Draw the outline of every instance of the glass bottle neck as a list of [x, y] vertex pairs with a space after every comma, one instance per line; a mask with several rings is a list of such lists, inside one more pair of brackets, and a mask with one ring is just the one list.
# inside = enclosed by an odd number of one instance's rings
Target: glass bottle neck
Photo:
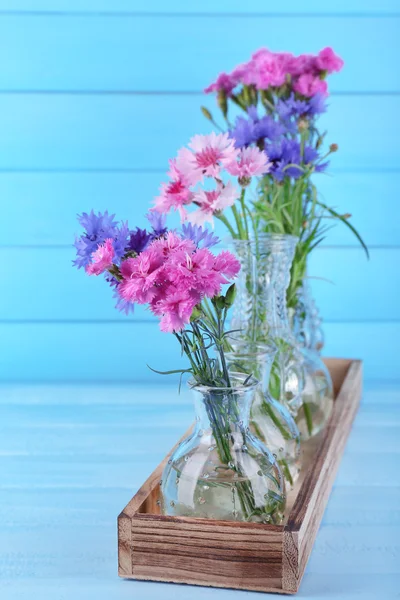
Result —
[[222, 435], [237, 430], [241, 430], [249, 425], [250, 409], [256, 388], [256, 386], [252, 386], [245, 390], [234, 388], [229, 391], [220, 392], [214, 391], [206, 391], [193, 388], [196, 419], [196, 424], [195, 426], [197, 430], [210, 430], [214, 433], [216, 428]]

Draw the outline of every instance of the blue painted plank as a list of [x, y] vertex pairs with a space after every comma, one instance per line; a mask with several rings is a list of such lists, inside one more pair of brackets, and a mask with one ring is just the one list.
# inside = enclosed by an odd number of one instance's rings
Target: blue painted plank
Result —
[[[248, 58], [253, 51], [266, 44], [274, 50], [285, 50], [299, 54], [303, 52], [317, 52], [329, 43], [346, 62], [345, 70], [331, 78], [331, 90], [335, 92], [387, 92], [400, 91], [400, 75], [396, 66], [396, 56], [399, 50], [398, 32], [400, 17], [369, 19], [354, 17], [310, 18], [301, 20], [301, 28], [298, 17], [249, 17], [244, 20], [233, 16], [179, 16], [172, 18], [157, 15], [141, 16], [137, 14], [116, 16], [111, 19], [106, 16], [14, 16], [0, 15], [0, 52], [13, 58], [5, 62], [0, 74], [0, 90], [70, 90], [195, 91], [200, 92], [222, 71], [228, 71]], [[379, 52], [370, 52], [371, 47], [379, 48]], [[221, 38], [221, 31], [230, 32]], [[357, 30], [357, 44], [353, 41]]]
[[[187, 143], [192, 135], [209, 131], [208, 123], [200, 113], [198, 96], [154, 96], [29, 95], [0, 95], [0, 126], [2, 133], [2, 144], [0, 148], [0, 170], [37, 169], [101, 169], [158, 169], [165, 172], [168, 168], [168, 159], [175, 156], [179, 147]], [[366, 170], [397, 169], [400, 158], [400, 148], [396, 141], [400, 136], [400, 123], [395, 117], [398, 105], [398, 97], [390, 96], [353, 97], [332, 98], [330, 110], [323, 118], [323, 125], [329, 132], [328, 140], [339, 144], [340, 150], [334, 157], [334, 167], [349, 170], [361, 169]], [[379, 114], [379, 127], [365, 127], [373, 115]]]
[[289, 14], [293, 13], [297, 15], [324, 14], [349, 14], [358, 13], [366, 15], [371, 14], [391, 14], [398, 11], [398, 4], [396, 0], [385, 0], [381, 2], [374, 0], [349, 0], [330, 0], [322, 3], [317, 0], [308, 0], [306, 4], [299, 5], [295, 0], [288, 0], [283, 4], [271, 4], [267, 6], [263, 0], [253, 0], [251, 4], [244, 6], [240, 0], [221, 0], [217, 3], [213, 0], [192, 1], [188, 3], [184, 0], [170, 0], [167, 4], [162, 0], [153, 0], [144, 4], [134, 3], [130, 0], [0, 0], [0, 11], [25, 12], [37, 12], [46, 11], [58, 13], [83, 12], [95, 13], [102, 12], [113, 14], [117, 13], [154, 14], [160, 13], [173, 15], [178, 14], [236, 14], [241, 17], [253, 14]]
[[[18, 223], [18, 227], [8, 227], [3, 229], [0, 245], [71, 245], [72, 233], [79, 233], [79, 228], [75, 215], [93, 207], [97, 210], [110, 210], [116, 213], [118, 218], [128, 220], [132, 228], [137, 225], [145, 226], [144, 214], [157, 195], [160, 184], [165, 177], [165, 171], [150, 173], [0, 173], [0, 196], [3, 200], [2, 215], [5, 223]], [[389, 246], [400, 245], [400, 236], [397, 224], [400, 220], [400, 204], [396, 200], [400, 182], [400, 172], [345, 173], [332, 170], [332, 174], [317, 176], [315, 180], [322, 200], [334, 207], [338, 212], [352, 214], [352, 220], [370, 246]], [[356, 240], [346, 227], [339, 225], [328, 232], [325, 244], [330, 245], [357, 245]], [[223, 237], [227, 234], [217, 221], [215, 230]], [[178, 225], [178, 219], [169, 216], [170, 226]]]
[[[241, 591], [181, 586], [172, 584], [132, 581], [121, 581], [114, 577], [99, 580], [94, 577], [85, 576], [77, 577], [64, 577], [60, 575], [52, 579], [37, 578], [24, 580], [22, 576], [16, 580], [4, 579], [4, 588], [7, 594], [6, 600], [26, 600], [34, 595], [42, 600], [52, 600], [62, 593], [65, 600], [86, 600], [90, 597], [100, 600], [130, 600], [134, 597], [143, 600], [187, 600], [189, 592], [191, 600], [240, 600], [244, 598], [251, 600], [265, 600], [265, 594], [253, 592], [248, 593]], [[384, 595], [385, 600], [398, 600], [398, 574], [387, 574], [383, 577], [373, 572], [372, 556], [364, 562], [369, 566], [369, 574], [331, 574], [329, 567], [332, 557], [328, 556], [324, 564], [324, 572], [320, 574], [306, 572], [298, 596], [305, 600], [326, 600], [327, 596], [344, 600], [375, 600]], [[270, 600], [279, 600], [282, 595], [268, 594]]]
[[[157, 369], [168, 370], [187, 365], [179, 356], [179, 349], [173, 336], [161, 333], [155, 325], [128, 322], [124, 323], [60, 324], [42, 323], [0, 324], [0, 335], [4, 349], [0, 356], [0, 380], [7, 382], [77, 382], [149, 382], [160, 381], [161, 376], [153, 373], [146, 367], [146, 363]], [[365, 361], [365, 378], [398, 381], [399, 377], [400, 335], [400, 322], [387, 323], [326, 323], [325, 330], [327, 340], [325, 354], [329, 356], [361, 358]]]
[[[73, 250], [68, 248], [44, 248], [0, 248], [0, 278], [3, 284], [3, 291], [0, 297], [0, 317], [2, 321], [22, 320], [26, 321], [77, 320], [84, 321], [115, 320], [124, 323], [128, 318], [116, 310], [112, 290], [102, 277], [88, 277], [83, 270], [79, 271], [72, 267]], [[360, 248], [317, 248], [311, 258], [308, 276], [324, 279], [310, 279], [321, 314], [326, 321], [377, 320], [400, 320], [400, 307], [397, 300], [400, 289], [400, 274], [397, 266], [400, 260], [400, 249], [374, 249], [369, 262]], [[129, 316], [130, 321], [151, 320], [156, 328], [155, 319], [144, 307], [138, 306], [134, 315]], [[36, 286], [35, 294], [27, 301], [26, 290]], [[25, 274], [23, 278], [16, 265], [24, 265]], [[368, 289], [368, 303], [364, 300]]]

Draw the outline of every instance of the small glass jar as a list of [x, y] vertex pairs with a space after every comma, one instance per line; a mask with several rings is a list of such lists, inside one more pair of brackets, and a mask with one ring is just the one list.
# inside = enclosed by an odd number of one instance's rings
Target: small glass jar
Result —
[[193, 431], [173, 452], [163, 472], [161, 484], [161, 514], [176, 516], [189, 516], [200, 518], [280, 524], [283, 518], [285, 506], [285, 485], [283, 476], [275, 457], [251, 431], [249, 425], [250, 408], [259, 384], [257, 380], [241, 373], [230, 373], [231, 387], [210, 387], [192, 384], [195, 400], [196, 419]]
[[228, 370], [250, 374], [260, 381], [260, 385], [256, 392], [250, 412], [250, 426], [255, 435], [264, 443], [277, 459], [285, 478], [287, 487], [292, 487], [299, 475], [301, 466], [300, 433], [295, 421], [287, 408], [272, 397], [269, 392], [269, 381], [271, 369], [277, 350], [276, 346], [272, 343], [268, 344], [254, 344], [232, 340], [230, 340], [232, 351], [225, 353]]

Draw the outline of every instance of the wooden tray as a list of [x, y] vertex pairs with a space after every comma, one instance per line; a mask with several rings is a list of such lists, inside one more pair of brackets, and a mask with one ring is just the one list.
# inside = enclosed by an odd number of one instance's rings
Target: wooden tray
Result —
[[152, 474], [118, 517], [118, 542], [119, 576], [129, 578], [279, 593], [294, 593], [298, 590], [329, 496], [342, 453], [360, 400], [362, 388], [362, 363], [356, 360], [326, 359], [326, 363], [332, 376], [335, 395], [334, 408], [328, 425], [320, 435], [303, 445], [304, 453], [302, 474], [288, 497], [285, 523], [279, 526], [227, 521], [161, 516], [157, 504], [161, 475], [169, 454]]

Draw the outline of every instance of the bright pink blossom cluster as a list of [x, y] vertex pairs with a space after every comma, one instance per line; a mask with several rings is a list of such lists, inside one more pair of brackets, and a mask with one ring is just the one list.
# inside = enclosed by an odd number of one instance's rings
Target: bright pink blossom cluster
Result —
[[[202, 225], [206, 222], [213, 224], [213, 216], [233, 205], [240, 195], [240, 190], [231, 181], [223, 182], [223, 175], [229, 175], [237, 177], [240, 185], [247, 185], [251, 177], [264, 174], [269, 172], [271, 165], [265, 152], [261, 151], [257, 148], [236, 149], [233, 139], [226, 133], [217, 134], [213, 132], [208, 135], [197, 135], [192, 138], [188, 146], [180, 149], [175, 159], [170, 161], [169, 182], [161, 185], [161, 195], [156, 198], [154, 209], [161, 213], [166, 213], [173, 209], [178, 211], [182, 221], [188, 220], [198, 225]], [[198, 208], [189, 214], [186, 207], [193, 204]]]
[[221, 285], [229, 283], [232, 278], [236, 276], [240, 269], [240, 264], [230, 252], [224, 251], [215, 256], [206, 248], [199, 249], [191, 240], [182, 238], [176, 233], [170, 231], [165, 237], [155, 240], [138, 257], [125, 259], [121, 264], [120, 271], [123, 278], [118, 288], [118, 292], [123, 299], [132, 303], [147, 304], [154, 315], [160, 318], [160, 327], [163, 332], [174, 332], [182, 330], [189, 322], [194, 309], [205, 297], [211, 298], [221, 292]]
[[303, 97], [311, 97], [318, 93], [329, 95], [325, 75], [340, 71], [344, 63], [342, 59], [334, 53], [332, 48], [326, 47], [316, 55], [304, 54], [297, 56], [284, 52], [272, 52], [264, 47], [254, 53], [249, 61], [238, 66], [229, 74], [223, 72], [218, 76], [217, 80], [205, 89], [206, 93], [222, 91], [229, 96], [237, 85], [253, 85], [259, 90], [266, 90], [270, 88], [278, 88], [285, 84], [290, 84], [293, 90]]

